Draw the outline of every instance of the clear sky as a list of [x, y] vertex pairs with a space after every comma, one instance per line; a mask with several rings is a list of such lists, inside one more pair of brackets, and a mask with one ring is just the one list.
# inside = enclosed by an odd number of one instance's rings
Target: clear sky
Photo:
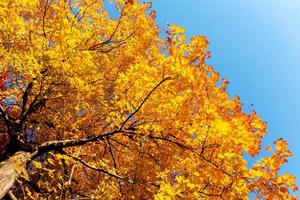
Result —
[[289, 149], [293, 151], [294, 155], [284, 167], [281, 172], [291, 172], [299, 177], [296, 183], [300, 184], [300, 87], [300, 0], [294, 0], [171, 0], [153, 0], [153, 9], [157, 11], [157, 22], [162, 28], [166, 28], [167, 23], [180, 25], [185, 27], [187, 36], [200, 34], [206, 36], [210, 42], [209, 49], [212, 53], [212, 57], [208, 62], [224, 77], [229, 79], [230, 83], [228, 90], [231, 96], [239, 95], [246, 111], [255, 109], [268, 124], [268, 135], [264, 139], [264, 146], [268, 145], [278, 138], [284, 137], [289, 142]]

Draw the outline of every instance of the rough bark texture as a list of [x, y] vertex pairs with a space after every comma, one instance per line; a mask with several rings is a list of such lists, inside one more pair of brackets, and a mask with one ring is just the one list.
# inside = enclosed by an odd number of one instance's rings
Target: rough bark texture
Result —
[[2, 199], [9, 191], [14, 184], [16, 179], [17, 179], [20, 174], [22, 169], [26, 166], [26, 162], [31, 159], [30, 158], [30, 153], [26, 152], [18, 152], [15, 154], [7, 160], [1, 163], [0, 164], [0, 199]]

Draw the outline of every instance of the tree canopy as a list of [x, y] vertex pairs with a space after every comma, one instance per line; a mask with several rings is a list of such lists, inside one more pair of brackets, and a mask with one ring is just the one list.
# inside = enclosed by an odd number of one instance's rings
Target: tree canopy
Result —
[[247, 113], [243, 112], [239, 97], [230, 98], [226, 90], [228, 80], [220, 78], [219, 74], [205, 62], [211, 54], [206, 49], [208, 42], [204, 36], [196, 36], [187, 41], [183, 28], [175, 25], [170, 25], [164, 36], [155, 22], [155, 11], [151, 10], [151, 3], [139, 3], [135, 0], [116, 0], [112, 2], [115, 6], [118, 12], [116, 17], [111, 16], [101, 0], [9, 0], [0, 2], [0, 91], [0, 198], [43, 199], [247, 199], [250, 193], [255, 194], [257, 199], [296, 199], [291, 190], [297, 191], [294, 175], [280, 173], [280, 168], [292, 154], [287, 148], [287, 142], [280, 138], [266, 149], [270, 155], [257, 161], [253, 166], [248, 166], [245, 154], [255, 157], [261, 150], [261, 141], [266, 132], [266, 125], [254, 111]]

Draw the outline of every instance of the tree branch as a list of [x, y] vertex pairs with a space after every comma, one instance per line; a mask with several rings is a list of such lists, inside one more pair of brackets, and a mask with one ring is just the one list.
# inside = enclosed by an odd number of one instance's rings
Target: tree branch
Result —
[[11, 200], [17, 200], [17, 199], [13, 193], [11, 192], [13, 191], [9, 191], [8, 193], [8, 197], [9, 196]]
[[11, 124], [9, 118], [9, 117], [1, 104], [0, 105], [0, 113], [8, 129], [9, 130], [11, 126]]
[[110, 176], [118, 179], [122, 179], [123, 180], [124, 178], [116, 174], [111, 173], [107, 171], [103, 168], [98, 168], [91, 165], [79, 158], [67, 153], [68, 152], [64, 152], [65, 154], [74, 160], [80, 163], [86, 167], [98, 172], [100, 172]]
[[21, 116], [24, 114], [28, 99], [29, 93], [30, 93], [33, 86], [33, 82], [30, 82], [26, 88], [23, 94], [22, 99], [23, 100], [22, 105]]
[[168, 77], [163, 79], [148, 93], [148, 94], [144, 99], [139, 106], [134, 112], [130, 114], [122, 124], [119, 129], [120, 130], [122, 130], [126, 123], [141, 109], [144, 104], [154, 92], [156, 89], [166, 81], [171, 79], [171, 77]]

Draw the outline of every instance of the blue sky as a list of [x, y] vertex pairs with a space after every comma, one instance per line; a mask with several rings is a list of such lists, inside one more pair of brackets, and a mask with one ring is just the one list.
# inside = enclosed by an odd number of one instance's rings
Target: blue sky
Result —
[[185, 27], [187, 36], [200, 34], [206, 36], [210, 42], [209, 49], [212, 53], [212, 57], [208, 62], [224, 77], [228, 78], [230, 82], [228, 90], [231, 96], [239, 95], [246, 111], [255, 109], [268, 124], [268, 134], [264, 139], [264, 146], [268, 145], [278, 138], [284, 137], [289, 142], [289, 148], [295, 154], [283, 168], [281, 172], [291, 172], [299, 177], [297, 182], [300, 186], [300, 97], [300, 4], [300, 0], [253, 0], [249, 1], [233, 0], [153, 0], [153, 9], [157, 11], [157, 23], [165, 29], [167, 23], [180, 25]]

